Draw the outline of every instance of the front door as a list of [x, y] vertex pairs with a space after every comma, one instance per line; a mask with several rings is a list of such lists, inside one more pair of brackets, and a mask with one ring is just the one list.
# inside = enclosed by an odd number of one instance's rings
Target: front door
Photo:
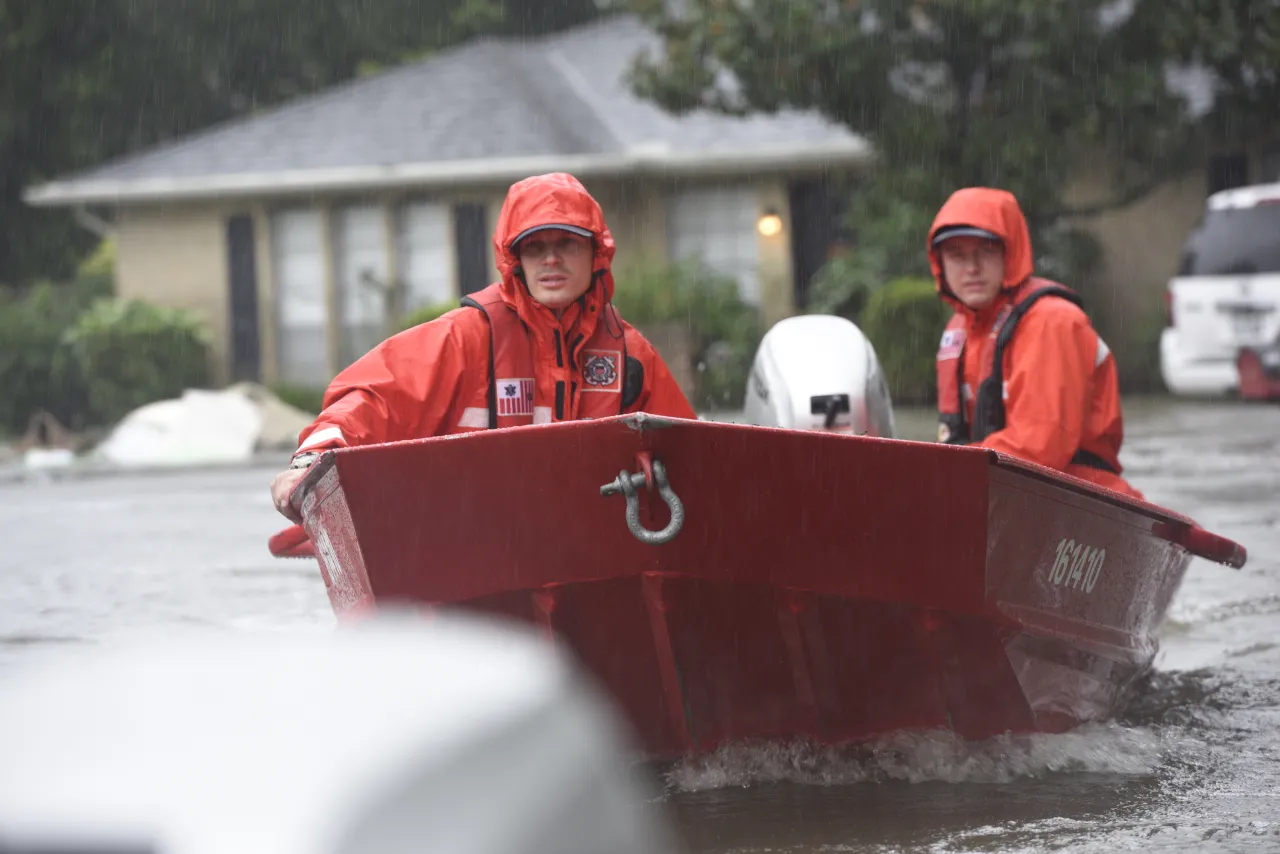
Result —
[[459, 204], [454, 207], [455, 231], [455, 245], [457, 265], [457, 278], [461, 296], [474, 293], [485, 288], [496, 274], [489, 269], [487, 242], [488, 236], [485, 204]]
[[259, 381], [261, 376], [258, 307], [258, 293], [253, 218], [242, 214], [230, 218], [227, 223], [228, 269], [229, 276], [231, 375], [233, 381]]

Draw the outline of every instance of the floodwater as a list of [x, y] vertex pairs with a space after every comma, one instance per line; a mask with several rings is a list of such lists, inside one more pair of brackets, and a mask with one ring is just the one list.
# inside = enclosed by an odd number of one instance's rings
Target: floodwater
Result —
[[[1160, 399], [1128, 402], [1124, 461], [1129, 478], [1151, 498], [1248, 547], [1249, 563], [1242, 572], [1195, 560], [1164, 625], [1156, 671], [1120, 719], [1062, 735], [1001, 739], [966, 745], [939, 735], [900, 735], [852, 752], [821, 751], [794, 745], [735, 750], [669, 769], [662, 799], [693, 852], [1054, 851], [1172, 850], [1185, 851], [1280, 851], [1280, 408], [1232, 403], [1187, 403]], [[178, 626], [324, 631], [334, 624], [318, 573], [311, 561], [274, 561], [266, 554], [265, 539], [282, 525], [266, 494], [270, 468], [0, 484], [0, 669], [63, 644], [91, 642], [139, 629]], [[934, 429], [928, 413], [899, 412], [900, 434], [927, 439]]]

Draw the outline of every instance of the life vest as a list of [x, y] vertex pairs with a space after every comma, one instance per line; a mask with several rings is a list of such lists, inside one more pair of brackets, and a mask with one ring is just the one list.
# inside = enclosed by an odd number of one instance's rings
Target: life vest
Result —
[[[1006, 426], [1004, 359], [1020, 320], [1039, 299], [1047, 297], [1065, 299], [1083, 309], [1083, 301], [1075, 291], [1051, 281], [1033, 277], [1015, 291], [1012, 300], [1000, 309], [988, 335], [995, 341], [975, 392], [973, 424], [967, 422], [963, 398], [966, 333], [964, 316], [957, 312], [945, 327], [936, 358], [939, 424], [939, 440], [948, 444], [966, 444], [978, 442]], [[1119, 473], [1108, 462], [1088, 451], [1077, 450], [1069, 463]]]
[[[565, 417], [566, 401], [581, 393], [577, 418], [600, 418], [621, 414], [640, 397], [645, 378], [642, 362], [627, 355], [626, 328], [619, 322], [615, 329], [603, 316], [590, 339], [562, 342], [560, 330], [555, 330], [556, 360], [562, 367], [566, 358], [582, 379], [581, 388], [575, 380], [568, 389], [563, 381], [557, 381], [555, 389], [555, 416], [558, 421]], [[490, 326], [490, 350], [488, 404], [490, 429], [533, 424], [535, 388], [534, 342], [519, 314], [502, 299], [500, 284], [494, 284], [463, 298], [460, 304], [480, 310]], [[618, 316], [611, 303], [604, 310]]]

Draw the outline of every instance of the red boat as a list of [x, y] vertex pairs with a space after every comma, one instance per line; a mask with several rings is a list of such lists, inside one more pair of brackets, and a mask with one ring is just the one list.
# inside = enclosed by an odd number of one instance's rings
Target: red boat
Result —
[[946, 728], [972, 740], [1010, 731], [1057, 731], [1112, 715], [1156, 654], [1156, 632], [1194, 554], [1235, 568], [1245, 564], [1245, 550], [1176, 513], [983, 449], [831, 433], [633, 416], [492, 431], [327, 452], [299, 490], [305, 526], [273, 537], [274, 554], [317, 556], [334, 610], [343, 619], [380, 603], [405, 602], [466, 608], [523, 619], [568, 644], [628, 715], [649, 755], [656, 759], [706, 751], [728, 741], [809, 739], [837, 744], [899, 729]]

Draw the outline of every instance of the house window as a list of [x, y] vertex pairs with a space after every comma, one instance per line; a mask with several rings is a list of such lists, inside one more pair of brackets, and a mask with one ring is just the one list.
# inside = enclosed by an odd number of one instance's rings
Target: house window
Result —
[[463, 203], [455, 206], [453, 212], [459, 288], [463, 294], [471, 294], [480, 291], [490, 283], [492, 276], [487, 244], [488, 238], [487, 208], [483, 203]]
[[272, 219], [272, 241], [276, 288], [277, 376], [282, 383], [308, 388], [323, 388], [330, 380], [326, 344], [326, 305], [323, 245], [319, 212], [312, 210], [287, 210], [276, 213]]
[[457, 302], [458, 297], [452, 273], [453, 261], [450, 245], [450, 208], [441, 204], [420, 202], [407, 204], [400, 208], [398, 242], [400, 277], [403, 283], [403, 309], [407, 313], [426, 306]]
[[717, 187], [675, 191], [667, 198], [667, 242], [671, 259], [678, 261], [697, 257], [708, 270], [736, 279], [742, 299], [753, 306], [760, 303], [758, 270], [759, 256], [756, 233], [757, 197], [755, 190], [749, 187]]
[[333, 221], [335, 261], [340, 310], [340, 358], [343, 365], [351, 364], [390, 335], [388, 311], [388, 270], [384, 209], [375, 205], [343, 207], [335, 211]]

